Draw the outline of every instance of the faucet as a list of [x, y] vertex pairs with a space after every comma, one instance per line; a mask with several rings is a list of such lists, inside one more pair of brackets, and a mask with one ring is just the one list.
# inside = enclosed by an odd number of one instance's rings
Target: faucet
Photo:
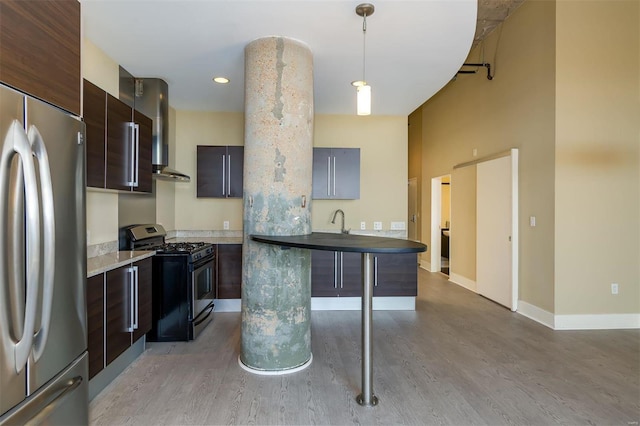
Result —
[[333, 217], [331, 221], [332, 224], [335, 224], [336, 217], [339, 212], [341, 215], [341, 233], [345, 234], [349, 234], [350, 230], [346, 230], [344, 226], [345, 222], [345, 216], [343, 210], [339, 209], [334, 212]]

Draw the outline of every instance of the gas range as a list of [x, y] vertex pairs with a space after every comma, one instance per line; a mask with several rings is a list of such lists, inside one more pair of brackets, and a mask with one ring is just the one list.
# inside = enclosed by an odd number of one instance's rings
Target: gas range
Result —
[[167, 242], [156, 246], [152, 246], [148, 249], [156, 250], [156, 254], [165, 255], [189, 255], [191, 262], [196, 262], [203, 258], [211, 255], [214, 251], [213, 244], [202, 242]]
[[213, 255], [214, 251], [213, 244], [202, 242], [165, 242], [166, 232], [161, 224], [147, 224], [145, 225], [136, 225], [123, 228], [121, 235], [121, 241], [120, 245], [122, 249], [133, 250], [155, 250], [157, 255], [168, 256], [187, 256], [189, 262], [193, 263], [205, 258]]
[[145, 224], [125, 227], [121, 229], [120, 240], [120, 248], [127, 250], [152, 250], [157, 253], [153, 258], [153, 292], [152, 329], [147, 335], [147, 341], [183, 341], [195, 339], [213, 319], [214, 301], [216, 289], [216, 256], [213, 244], [202, 242], [165, 242], [166, 232], [160, 224]]

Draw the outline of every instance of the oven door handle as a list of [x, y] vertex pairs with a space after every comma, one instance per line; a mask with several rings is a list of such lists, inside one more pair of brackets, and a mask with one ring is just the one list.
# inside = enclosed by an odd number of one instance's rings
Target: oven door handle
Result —
[[[205, 309], [204, 308], [198, 316], [198, 317], [194, 319], [193, 324], [194, 327], [197, 326], [203, 322], [211, 315], [213, 311], [215, 306], [213, 302], [210, 302]], [[198, 319], [196, 319], [200, 317], [208, 310], [206, 313], [203, 318]]]
[[210, 255], [205, 258], [199, 260], [192, 264], [190, 269], [192, 272], [196, 270], [209, 263], [214, 261], [215, 257], [212, 252], [212, 254]]

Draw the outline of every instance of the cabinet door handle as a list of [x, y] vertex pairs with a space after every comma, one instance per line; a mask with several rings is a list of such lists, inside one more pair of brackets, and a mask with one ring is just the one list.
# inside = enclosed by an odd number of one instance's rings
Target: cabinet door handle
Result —
[[336, 194], [336, 158], [334, 155], [333, 160], [333, 196], [337, 195]]
[[135, 129], [135, 147], [136, 151], [135, 162], [135, 170], [134, 168], [135, 174], [134, 187], [138, 187], [139, 185], [139, 165], [140, 147], [140, 143], [139, 124], [135, 124], [134, 131]]
[[229, 197], [231, 194], [231, 190], [230, 186], [231, 180], [231, 156], [229, 153], [227, 161], [228, 163], [228, 170], [227, 189], [227, 196]]
[[340, 252], [340, 288], [343, 288], [343, 252]]
[[378, 260], [377, 256], [374, 256], [374, 286], [378, 287]]
[[338, 252], [334, 252], [334, 288], [338, 289], [337, 288], [338, 282], [338, 267], [339, 269], [338, 260]]
[[134, 309], [134, 315], [133, 328], [134, 330], [138, 329], [139, 323], [139, 273], [138, 266], [133, 266], [134, 274], [134, 305], [133, 303]]
[[329, 157], [327, 157], [327, 196], [330, 196], [331, 194], [330, 190], [331, 186], [331, 158]]
[[222, 157], [222, 194], [223, 196], [227, 194], [225, 194], [226, 188], [226, 183], [225, 185], [226, 179], [226, 155], [223, 154]]
[[130, 160], [129, 164], [130, 168], [129, 173], [129, 179], [126, 186], [132, 187], [136, 186], [135, 183], [135, 163], [136, 149], [135, 144], [136, 146], [135, 140], [136, 136], [135, 131], [135, 123], [132, 122], [128, 123], [130, 133]]
[[139, 294], [138, 285], [138, 266], [133, 266], [128, 269], [129, 276], [130, 304], [130, 321], [129, 326], [127, 329], [128, 332], [132, 332], [138, 328], [138, 318], [139, 314], [138, 309], [138, 298]]

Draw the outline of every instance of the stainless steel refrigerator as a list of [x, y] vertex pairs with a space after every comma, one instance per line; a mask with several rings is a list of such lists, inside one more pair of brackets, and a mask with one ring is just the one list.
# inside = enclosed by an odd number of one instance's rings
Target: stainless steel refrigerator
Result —
[[88, 424], [88, 369], [85, 289], [86, 283], [85, 168], [84, 123], [77, 117], [0, 84], [0, 424]]

